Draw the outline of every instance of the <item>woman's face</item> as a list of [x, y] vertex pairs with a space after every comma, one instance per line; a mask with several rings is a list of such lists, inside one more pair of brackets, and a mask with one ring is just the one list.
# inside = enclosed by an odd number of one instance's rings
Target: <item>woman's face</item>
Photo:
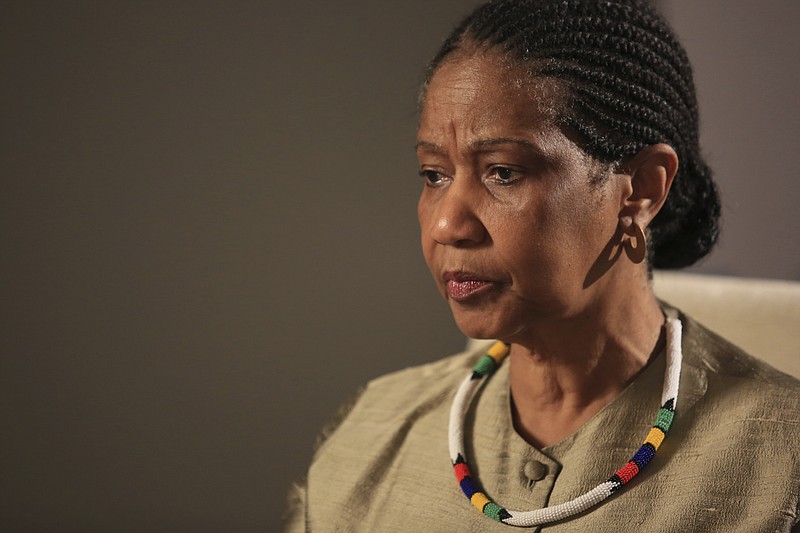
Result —
[[424, 257], [461, 330], [469, 336], [518, 342], [536, 322], [578, 315], [588, 309], [604, 281], [583, 288], [589, 271], [616, 231], [621, 206], [619, 184], [615, 177], [592, 183], [603, 170], [554, 124], [552, 107], [558, 103], [558, 93], [548, 82], [534, 83], [505, 64], [499, 54], [487, 53], [445, 62], [435, 73], [427, 90], [417, 137], [418, 160], [425, 183], [418, 206]]

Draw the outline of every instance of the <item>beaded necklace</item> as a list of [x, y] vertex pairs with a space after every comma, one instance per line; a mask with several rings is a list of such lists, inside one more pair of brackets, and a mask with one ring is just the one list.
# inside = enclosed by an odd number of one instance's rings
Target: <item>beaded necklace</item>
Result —
[[651, 461], [670, 428], [676, 406], [682, 359], [681, 344], [682, 324], [677, 318], [669, 318], [666, 322], [667, 345], [666, 350], [667, 363], [660, 407], [656, 420], [641, 446], [627, 463], [604, 482], [582, 495], [563, 503], [531, 511], [515, 511], [506, 509], [495, 503], [483, 492], [478, 483], [471, 475], [464, 449], [464, 420], [471, 403], [480, 386], [496, 369], [510, 351], [510, 346], [502, 342], [495, 343], [477, 363], [458, 389], [451, 408], [449, 422], [449, 451], [455, 474], [461, 489], [473, 506], [490, 518], [508, 525], [526, 527], [545, 524], [571, 517], [595, 506], [619, 490]]

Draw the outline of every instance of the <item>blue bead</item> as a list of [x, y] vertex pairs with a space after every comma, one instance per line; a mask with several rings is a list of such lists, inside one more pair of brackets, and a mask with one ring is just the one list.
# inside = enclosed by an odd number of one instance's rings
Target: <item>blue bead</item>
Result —
[[464, 477], [460, 483], [460, 486], [462, 490], [467, 497], [467, 498], [471, 498], [475, 492], [479, 492], [479, 488], [477, 486], [470, 477]]
[[655, 451], [652, 445], [648, 444], [645, 444], [640, 447], [632, 458], [631, 461], [635, 462], [640, 469], [649, 463], [655, 455]]

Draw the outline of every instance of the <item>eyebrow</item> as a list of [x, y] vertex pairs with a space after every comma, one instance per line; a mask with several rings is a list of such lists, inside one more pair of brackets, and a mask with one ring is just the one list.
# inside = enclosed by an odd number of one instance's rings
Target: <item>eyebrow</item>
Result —
[[[509, 137], [500, 137], [496, 138], [480, 139], [468, 143], [471, 150], [479, 150], [507, 144], [515, 145], [523, 147], [534, 152], [541, 153], [541, 150], [535, 145], [527, 140]], [[424, 149], [436, 153], [444, 154], [446, 151], [443, 147], [437, 144], [422, 140], [416, 142], [415, 149]]]
[[540, 151], [534, 144], [526, 140], [522, 139], [506, 137], [500, 137], [498, 138], [480, 139], [470, 143], [469, 147], [474, 150], [508, 144], [517, 145], [538, 152]]
[[428, 151], [436, 153], [444, 154], [446, 152], [442, 146], [426, 141], [420, 140], [415, 143], [415, 149], [419, 149], [422, 148]]

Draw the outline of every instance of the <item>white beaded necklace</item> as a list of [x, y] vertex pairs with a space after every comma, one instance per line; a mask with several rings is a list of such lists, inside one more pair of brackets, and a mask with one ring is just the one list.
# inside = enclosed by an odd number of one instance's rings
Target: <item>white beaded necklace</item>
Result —
[[464, 421], [472, 401], [480, 386], [495, 370], [510, 351], [510, 346], [502, 342], [495, 343], [479, 361], [460, 386], [454, 398], [449, 417], [449, 451], [455, 474], [460, 487], [472, 504], [485, 515], [504, 524], [525, 527], [545, 524], [565, 519], [587, 510], [601, 502], [617, 491], [649, 463], [668, 432], [673, 419], [677, 400], [682, 359], [681, 342], [682, 325], [678, 318], [669, 318], [666, 322], [666, 368], [660, 408], [655, 423], [641, 446], [626, 465], [619, 469], [608, 479], [589, 491], [567, 502], [531, 511], [516, 511], [505, 509], [490, 499], [483, 491], [475, 478], [471, 475], [464, 449]]

